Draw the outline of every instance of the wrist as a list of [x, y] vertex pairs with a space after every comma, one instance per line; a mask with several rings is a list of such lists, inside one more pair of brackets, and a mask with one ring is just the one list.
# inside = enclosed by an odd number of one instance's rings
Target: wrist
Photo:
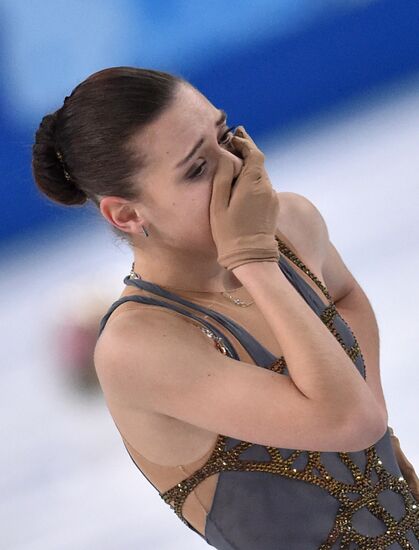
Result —
[[249, 281], [262, 278], [266, 276], [270, 277], [273, 273], [277, 273], [280, 269], [278, 265], [278, 260], [264, 260], [260, 261], [254, 261], [242, 264], [232, 269], [232, 271], [237, 278], [244, 284]]

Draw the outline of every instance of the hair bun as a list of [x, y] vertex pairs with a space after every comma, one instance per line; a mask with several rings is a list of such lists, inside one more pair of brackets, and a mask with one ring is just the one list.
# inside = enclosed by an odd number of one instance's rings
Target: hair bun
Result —
[[73, 180], [65, 163], [63, 151], [57, 150], [56, 139], [56, 129], [57, 125], [58, 111], [44, 116], [35, 134], [35, 140], [32, 151], [32, 170], [34, 179], [39, 189], [52, 200], [57, 203], [65, 205], [82, 205], [89, 199], [83, 190], [79, 189]]

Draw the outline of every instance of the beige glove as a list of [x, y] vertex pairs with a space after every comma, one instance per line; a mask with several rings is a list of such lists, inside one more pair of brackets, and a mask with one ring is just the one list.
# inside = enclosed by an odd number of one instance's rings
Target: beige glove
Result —
[[397, 461], [404, 478], [405, 478], [411, 492], [417, 501], [419, 502], [419, 479], [412, 464], [409, 461], [401, 449], [399, 440], [395, 434], [394, 435], [393, 429], [389, 426], [390, 435], [391, 443], [397, 459]]
[[[214, 177], [210, 206], [210, 222], [213, 238], [217, 248], [218, 256], [217, 260], [219, 264], [230, 270], [246, 263], [264, 261], [277, 262], [279, 258], [278, 244], [274, 236], [277, 226], [279, 211], [279, 204], [276, 192], [273, 188], [264, 167], [264, 155], [245, 131], [243, 127], [239, 126], [231, 140], [231, 144], [243, 159], [243, 166], [233, 186], [234, 165], [227, 157], [221, 157], [217, 171]], [[242, 128], [242, 137], [238, 137]]]

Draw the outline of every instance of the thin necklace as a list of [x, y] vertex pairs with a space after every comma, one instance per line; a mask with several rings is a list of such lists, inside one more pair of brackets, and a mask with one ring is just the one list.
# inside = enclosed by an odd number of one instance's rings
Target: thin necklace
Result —
[[[227, 298], [231, 301], [236, 305], [240, 307], [246, 307], [251, 305], [255, 302], [253, 300], [250, 302], [244, 302], [244, 301], [234, 297], [230, 295], [227, 291], [222, 291], [222, 295]], [[228, 292], [234, 292], [240, 289], [235, 289], [231, 291]]]
[[[224, 291], [220, 293], [223, 296], [228, 299], [236, 305], [240, 307], [247, 307], [253, 304], [254, 302], [255, 301], [247, 302], [246, 302], [238, 298], [233, 297], [229, 293], [236, 291], [240, 289], [235, 289], [228, 291]], [[135, 272], [134, 269], [134, 263], [133, 261], [131, 270], [129, 276], [130, 279], [142, 279], [142, 277]], [[238, 287], [241, 288], [243, 287]]]

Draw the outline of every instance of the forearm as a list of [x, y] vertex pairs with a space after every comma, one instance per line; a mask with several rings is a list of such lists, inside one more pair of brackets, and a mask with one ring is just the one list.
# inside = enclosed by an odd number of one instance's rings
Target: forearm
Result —
[[388, 417], [386, 405], [380, 378], [380, 370], [379, 363], [380, 359], [379, 336], [379, 330], [376, 317], [367, 296], [360, 286], [356, 285], [351, 292], [341, 299], [334, 303], [339, 313], [347, 323], [351, 329], [360, 347], [365, 365], [366, 381], [370, 388], [380, 408], [384, 411], [388, 422]]
[[[304, 395], [321, 403], [331, 405], [337, 411], [349, 411], [360, 410], [365, 413], [366, 403], [371, 402], [371, 392], [351, 360], [335, 337], [312, 309], [289, 282], [275, 262], [254, 262], [235, 268], [234, 273], [247, 289], [267, 321], [284, 353], [290, 375], [295, 384]], [[377, 412], [372, 407], [366, 415], [377, 418]]]

